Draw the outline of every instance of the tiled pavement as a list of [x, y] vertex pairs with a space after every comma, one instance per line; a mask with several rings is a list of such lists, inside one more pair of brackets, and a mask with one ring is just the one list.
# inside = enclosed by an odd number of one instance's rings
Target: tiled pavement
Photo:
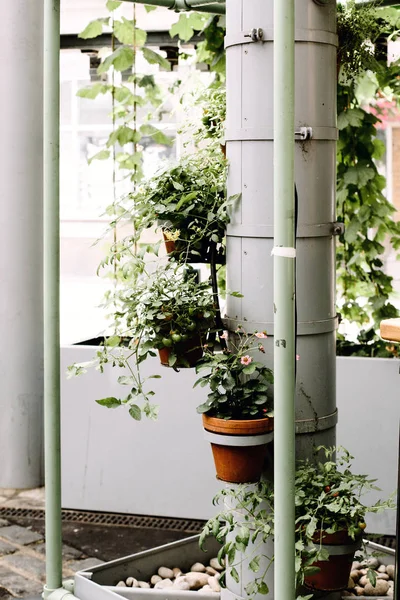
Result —
[[[9, 511], [5, 517], [2, 513], [7, 509], [44, 509], [44, 488], [38, 489], [21, 491], [0, 489], [0, 600], [10, 600], [14, 598], [24, 598], [24, 600], [39, 600], [45, 580], [45, 552], [44, 535], [45, 531], [43, 515], [32, 517], [32, 513], [27, 515], [17, 511]], [[65, 578], [72, 577], [76, 571], [107, 561], [111, 560], [192, 535], [193, 531], [178, 530], [125, 526], [103, 525], [65, 519], [62, 523], [63, 549], [63, 574]]]
[[[29, 525], [21, 526], [15, 522], [15, 518], [9, 519], [0, 518], [0, 600], [10, 600], [15, 597], [30, 598], [38, 598], [42, 591], [45, 580], [45, 546], [43, 534], [39, 531], [35, 531], [35, 525]], [[13, 508], [44, 508], [44, 487], [39, 489], [22, 491], [0, 489], [0, 507]], [[103, 562], [96, 557], [89, 557], [76, 547], [63, 544], [63, 573], [65, 577], [72, 577], [76, 570]]]

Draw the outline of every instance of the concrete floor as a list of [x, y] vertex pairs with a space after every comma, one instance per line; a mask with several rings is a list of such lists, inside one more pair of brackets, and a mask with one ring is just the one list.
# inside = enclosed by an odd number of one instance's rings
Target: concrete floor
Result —
[[[44, 487], [33, 490], [8, 490], [0, 489], [0, 600], [19, 598], [27, 600], [39, 600], [45, 581], [45, 545], [44, 541], [45, 531], [43, 514], [44, 504]], [[163, 529], [162, 525], [157, 527], [142, 527], [118, 525], [101, 525], [77, 521], [77, 510], [70, 521], [64, 518], [62, 524], [63, 550], [63, 574], [66, 579], [72, 576], [78, 570], [154, 547], [193, 535], [194, 530]], [[38, 509], [37, 514], [31, 511], [24, 515], [22, 511], [9, 509]]]

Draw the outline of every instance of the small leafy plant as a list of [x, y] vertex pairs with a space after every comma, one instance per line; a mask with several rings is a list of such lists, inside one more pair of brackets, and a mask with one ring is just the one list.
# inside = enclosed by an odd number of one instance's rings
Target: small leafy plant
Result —
[[[265, 332], [257, 332], [251, 336], [240, 327], [235, 334], [235, 341], [230, 338], [229, 347], [218, 353], [214, 353], [207, 348], [204, 358], [196, 365], [196, 371], [209, 370], [209, 372], [198, 379], [193, 385], [210, 388], [206, 402], [197, 407], [197, 412], [224, 419], [255, 419], [267, 416], [271, 408], [272, 401], [268, 392], [273, 380], [273, 372], [262, 363], [253, 359], [251, 355], [254, 351], [265, 352], [262, 342], [267, 336]], [[223, 339], [229, 338], [226, 332], [219, 336]]]
[[[362, 495], [369, 490], [379, 490], [374, 480], [365, 475], [354, 475], [351, 470], [352, 456], [343, 448], [327, 448], [322, 446], [315, 449], [315, 453], [324, 452], [325, 461], [299, 461], [295, 481], [295, 556], [296, 586], [299, 592], [306, 576], [319, 572], [316, 562], [329, 560], [329, 553], [323, 545], [323, 533], [331, 533], [344, 530], [354, 540], [359, 539], [366, 526], [365, 517], [367, 513], [375, 513], [395, 507], [392, 499], [376, 502], [372, 507], [361, 502]], [[249, 597], [258, 593], [265, 594], [269, 592], [265, 578], [274, 558], [265, 554], [265, 543], [274, 536], [274, 494], [272, 482], [261, 481], [254, 485], [245, 484], [221, 490], [214, 499], [214, 504], [223, 504], [223, 509], [206, 523], [200, 537], [200, 545], [203, 549], [207, 539], [211, 534], [222, 544], [218, 557], [221, 564], [225, 564], [225, 572], [222, 578], [222, 585], [226, 585], [226, 573], [230, 575], [234, 581], [239, 582], [239, 573], [244, 562], [255, 575], [254, 580], [245, 587]]]
[[131, 195], [132, 205], [130, 211], [137, 239], [146, 229], [156, 226], [160, 226], [167, 240], [174, 242], [173, 256], [182, 262], [191, 259], [198, 262], [210, 260], [210, 249], [212, 245], [216, 246], [221, 257], [224, 253], [223, 243], [226, 227], [229, 220], [227, 210], [228, 204], [234, 201], [236, 197], [227, 201], [225, 188], [227, 164], [220, 150], [214, 145], [191, 155], [184, 156], [177, 164], [162, 171], [141, 186], [136, 193]]
[[[158, 407], [150, 401], [155, 391], [147, 389], [147, 379], [160, 378], [157, 374], [143, 379], [140, 369], [141, 363], [149, 357], [156, 357], [156, 350], [168, 349], [168, 365], [174, 368], [190, 366], [190, 352], [202, 353], [201, 347], [208, 330], [214, 326], [215, 312], [214, 300], [208, 282], [196, 282], [196, 274], [174, 263], [170, 263], [166, 268], [160, 268], [152, 273], [146, 272], [143, 277], [134, 280], [131, 287], [127, 286], [117, 293], [119, 306], [114, 316], [114, 322], [118, 327], [115, 335], [106, 338], [103, 348], [99, 350], [94, 360], [89, 363], [73, 365], [68, 369], [70, 376], [83, 374], [89, 366], [94, 366], [102, 373], [106, 365], [128, 369], [129, 374], [118, 378], [119, 384], [129, 387], [129, 392], [122, 398], [111, 397], [97, 400], [99, 404], [112, 409], [127, 404], [131, 416], [138, 421], [144, 415], [154, 420], [157, 416]], [[139, 398], [145, 401], [143, 405], [138, 404]], [[188, 340], [195, 341], [188, 347]]]

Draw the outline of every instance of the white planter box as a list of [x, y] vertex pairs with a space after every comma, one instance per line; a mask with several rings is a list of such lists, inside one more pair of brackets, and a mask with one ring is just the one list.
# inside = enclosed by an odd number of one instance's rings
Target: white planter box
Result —
[[[197, 377], [193, 369], [182, 369], [179, 374], [170, 369], [161, 367], [157, 359], [144, 362], [143, 369], [146, 374], [159, 373], [163, 379], [154, 380], [155, 400], [160, 406], [159, 421], [151, 422], [146, 419], [139, 423], [131, 419], [124, 408], [107, 409], [96, 404], [94, 399], [118, 394], [121, 387], [115, 382], [122, 371], [111, 368], [103, 375], [93, 370], [80, 377], [68, 380], [64, 375], [69, 364], [90, 360], [94, 353], [94, 347], [71, 346], [62, 348], [62, 433], [63, 507], [68, 508], [200, 519], [208, 519], [215, 511], [211, 501], [221, 484], [216, 480], [210, 445], [204, 441], [201, 419], [194, 408], [204, 400], [204, 389], [191, 389]], [[370, 474], [382, 489], [382, 493], [373, 493], [368, 500], [388, 496], [397, 486], [398, 431], [400, 414], [399, 389], [399, 361], [390, 359], [350, 358], [339, 357], [337, 361], [337, 402], [339, 413], [337, 443], [344, 446], [355, 456], [354, 467], [357, 472]], [[368, 517], [368, 531], [383, 534], [395, 534], [395, 510]]]

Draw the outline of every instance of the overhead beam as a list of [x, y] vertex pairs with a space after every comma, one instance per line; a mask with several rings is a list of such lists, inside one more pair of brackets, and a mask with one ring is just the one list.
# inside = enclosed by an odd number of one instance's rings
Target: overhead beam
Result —
[[124, 0], [126, 1], [149, 5], [153, 6], [164, 7], [177, 12], [193, 10], [212, 14], [223, 15], [225, 14], [225, 3], [220, 0], [214, 0], [211, 4], [211, 0]]

